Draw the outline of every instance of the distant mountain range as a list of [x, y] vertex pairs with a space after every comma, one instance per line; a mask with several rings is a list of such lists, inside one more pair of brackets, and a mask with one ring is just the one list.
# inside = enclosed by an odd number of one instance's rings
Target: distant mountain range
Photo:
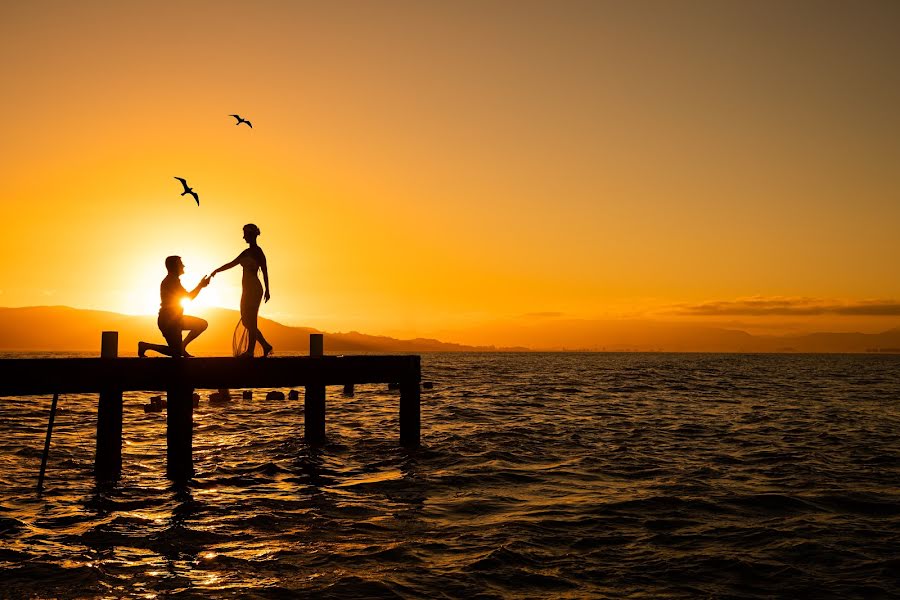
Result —
[[[528, 348], [528, 330], [512, 342], [523, 344], [512, 347], [472, 346], [425, 338], [402, 339], [358, 333], [323, 332], [309, 327], [290, 327], [261, 317], [260, 327], [278, 352], [309, 352], [309, 333], [324, 333], [326, 352], [462, 352], [552, 350], [706, 352], [900, 353], [900, 327], [876, 334], [856, 333], [818, 333], [783, 336], [752, 335], [744, 331], [698, 324], [643, 321], [601, 321], [566, 319], [555, 320], [546, 327], [568, 342], [547, 348]], [[118, 330], [120, 356], [135, 355], [138, 340], [164, 343], [153, 316], [138, 316], [57, 306], [47, 307], [0, 308], [0, 350], [47, 351], [99, 351], [101, 330]], [[194, 353], [230, 355], [234, 330], [239, 318], [237, 311], [223, 309], [208, 309], [203, 313], [211, 327], [190, 346]]]
[[751, 334], [738, 328], [714, 325], [701, 322], [671, 322], [637, 319], [600, 320], [559, 318], [551, 318], [528, 323], [501, 322], [465, 332], [467, 338], [476, 340], [497, 339], [509, 344], [522, 345], [529, 344], [529, 340], [546, 340], [544, 347], [551, 350], [701, 352], [728, 352], [765, 353], [791, 352], [800, 353], [860, 353], [871, 352], [900, 353], [900, 328], [895, 328], [879, 333], [812, 333], [785, 335], [765, 335]]
[[[0, 350], [45, 351], [99, 351], [101, 332], [107, 330], [119, 331], [119, 356], [135, 356], [138, 340], [165, 343], [157, 327], [155, 316], [139, 316], [58, 306], [44, 307], [0, 308]], [[422, 338], [404, 340], [355, 332], [343, 333], [323, 332], [314, 328], [286, 326], [261, 317], [258, 325], [277, 352], [309, 352], [309, 333], [324, 333], [325, 352], [432, 352], [523, 351], [527, 348], [498, 348], [490, 346], [469, 346]], [[204, 316], [210, 326], [189, 348], [192, 353], [231, 355], [232, 337], [240, 314], [236, 311], [216, 308], [204, 310]]]

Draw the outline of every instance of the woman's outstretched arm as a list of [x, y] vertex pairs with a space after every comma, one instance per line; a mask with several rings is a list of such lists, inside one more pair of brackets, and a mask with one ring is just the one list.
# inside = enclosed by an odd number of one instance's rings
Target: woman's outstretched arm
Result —
[[225, 271], [230, 269], [234, 267], [239, 264], [239, 260], [243, 253], [242, 253], [232, 261], [229, 262], [214, 270], [210, 275], [210, 277], [214, 276], [219, 272]]

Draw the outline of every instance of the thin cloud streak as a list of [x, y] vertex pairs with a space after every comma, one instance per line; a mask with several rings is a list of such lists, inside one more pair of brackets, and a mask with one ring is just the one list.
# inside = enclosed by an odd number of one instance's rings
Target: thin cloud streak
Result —
[[527, 313], [521, 316], [522, 318], [529, 319], [538, 319], [559, 318], [565, 315], [563, 314], [565, 313], [559, 312], [546, 311], [548, 312], [537, 312]]
[[900, 302], [893, 300], [880, 300], [849, 302], [841, 302], [809, 298], [770, 298], [757, 297], [730, 301], [714, 301], [691, 305], [679, 305], [668, 313], [680, 316], [809, 316], [821, 315], [856, 316], [900, 316]]

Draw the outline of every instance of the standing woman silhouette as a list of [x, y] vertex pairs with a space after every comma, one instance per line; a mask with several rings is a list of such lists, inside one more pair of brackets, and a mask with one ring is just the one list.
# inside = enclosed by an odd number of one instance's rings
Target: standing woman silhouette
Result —
[[[248, 333], [248, 349], [238, 356], [249, 358], [253, 357], [257, 339], [261, 345], [264, 356], [268, 356], [272, 349], [272, 345], [267, 342], [257, 325], [258, 312], [263, 297], [267, 303], [270, 299], [268, 274], [265, 254], [256, 241], [261, 232], [255, 224], [248, 224], [243, 227], [243, 238], [250, 246], [242, 252], [232, 261], [220, 267], [211, 273], [210, 277], [218, 273], [232, 268], [239, 264], [243, 267], [242, 286], [242, 293], [240, 305], [241, 320]], [[257, 274], [261, 268], [265, 285], [265, 294]]]

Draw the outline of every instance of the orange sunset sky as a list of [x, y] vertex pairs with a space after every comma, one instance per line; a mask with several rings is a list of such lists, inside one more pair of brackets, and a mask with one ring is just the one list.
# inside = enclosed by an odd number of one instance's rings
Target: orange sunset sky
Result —
[[[186, 287], [242, 251], [241, 225], [254, 221], [269, 262], [272, 298], [260, 315], [292, 325], [472, 343], [522, 342], [505, 331], [528, 325], [536, 346], [551, 344], [554, 319], [643, 319], [725, 324], [757, 332], [883, 330], [900, 324], [900, 2], [648, 2], [55, 2], [39, 1], [0, 4], [1, 197], [5, 211], [0, 266], [0, 306], [63, 305], [136, 314], [155, 314], [166, 254], [184, 257]], [[240, 270], [219, 275], [190, 310], [212, 305], [238, 308]], [[199, 209], [172, 177], [185, 177], [201, 197]], [[236, 127], [230, 113], [245, 115], [254, 128]]]

